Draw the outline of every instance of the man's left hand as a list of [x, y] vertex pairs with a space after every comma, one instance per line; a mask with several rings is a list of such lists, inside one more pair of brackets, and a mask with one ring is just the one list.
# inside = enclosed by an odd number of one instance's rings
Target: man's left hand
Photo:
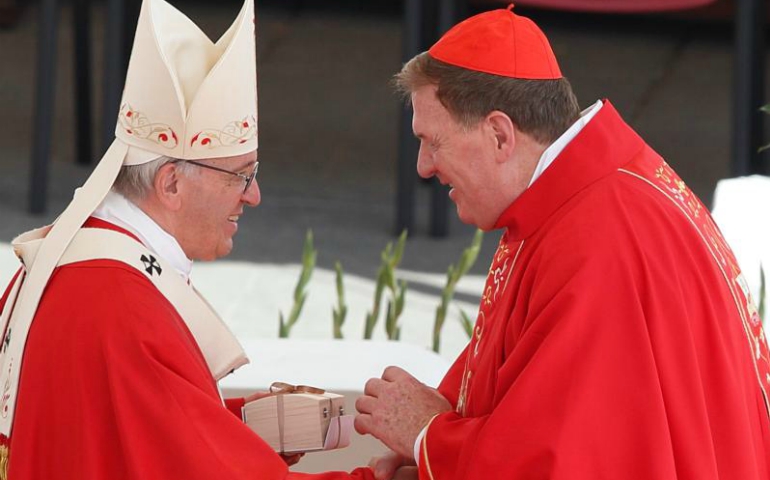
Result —
[[304, 452], [300, 452], [302, 453], [286, 454], [279, 454], [288, 466], [292, 466], [298, 463], [305, 454]]
[[397, 367], [387, 367], [380, 379], [374, 378], [367, 382], [364, 391], [364, 396], [358, 398], [356, 402], [357, 415], [354, 424], [357, 431], [362, 434], [371, 434], [380, 440], [391, 449], [406, 459], [414, 459], [413, 449], [415, 441], [420, 432], [435, 414], [452, 410], [451, 405], [438, 391], [423, 384], [404, 370]]

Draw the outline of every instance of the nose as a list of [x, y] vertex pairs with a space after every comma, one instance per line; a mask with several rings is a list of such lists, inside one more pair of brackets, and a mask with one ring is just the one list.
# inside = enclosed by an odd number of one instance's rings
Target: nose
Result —
[[426, 151], [423, 143], [421, 141], [418, 155], [417, 166], [417, 171], [419, 176], [423, 178], [427, 179], [435, 175], [435, 168], [431, 153]]
[[258, 183], [256, 179], [254, 179], [247, 189], [243, 192], [242, 197], [242, 202], [250, 207], [254, 207], [258, 206], [261, 202], [261, 194]]

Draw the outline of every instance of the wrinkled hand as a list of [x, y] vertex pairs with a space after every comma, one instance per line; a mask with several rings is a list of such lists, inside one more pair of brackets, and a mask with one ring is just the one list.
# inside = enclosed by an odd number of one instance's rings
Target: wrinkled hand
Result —
[[244, 398], [245, 403], [248, 403], [255, 400], [273, 395], [273, 394], [267, 391], [257, 391], [257, 392], [245, 397]]
[[409, 464], [413, 465], [414, 462], [410, 462], [397, 453], [392, 451], [389, 451], [381, 455], [373, 457], [370, 461], [368, 466], [374, 471], [375, 480], [391, 480], [398, 469], [403, 466]]
[[280, 454], [280, 455], [287, 465], [290, 466], [297, 464], [300, 460], [305, 454], [304, 452], [300, 452], [302, 453], [288, 454]]
[[414, 466], [404, 466], [397, 470], [395, 475], [391, 480], [418, 480], [419, 477], [418, 468]]
[[393, 366], [385, 369], [381, 379], [373, 378], [366, 383], [363, 396], [358, 398], [355, 405], [359, 413], [354, 420], [355, 429], [362, 434], [372, 434], [392, 450], [407, 459], [413, 460], [414, 443], [420, 432], [434, 415], [451, 410], [451, 405], [438, 391], [423, 384], [404, 370]]

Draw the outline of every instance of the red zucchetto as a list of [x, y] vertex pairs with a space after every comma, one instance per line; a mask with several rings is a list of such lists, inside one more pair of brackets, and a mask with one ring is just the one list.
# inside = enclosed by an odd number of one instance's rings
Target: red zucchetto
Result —
[[433, 45], [428, 52], [431, 57], [442, 62], [470, 70], [508, 77], [524, 79], [560, 79], [562, 75], [554, 54], [546, 37], [536, 24], [528, 18], [517, 15], [512, 10], [513, 4], [506, 9], [499, 9], [475, 15], [454, 26]]

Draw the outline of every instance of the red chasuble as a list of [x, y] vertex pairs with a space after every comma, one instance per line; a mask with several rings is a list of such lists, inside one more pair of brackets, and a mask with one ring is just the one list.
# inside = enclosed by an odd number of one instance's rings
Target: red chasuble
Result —
[[496, 226], [505, 230], [491, 265], [472, 339], [439, 386], [457, 410], [434, 417], [421, 444], [420, 479], [707, 480], [770, 480], [770, 444], [768, 350], [757, 311], [734, 258], [706, 209], [665, 162], [624, 123], [608, 101], [601, 110], [532, 186], [503, 213]]
[[[311, 478], [322, 480], [372, 479], [371, 471], [362, 469], [349, 474], [340, 472], [315, 475], [289, 473], [284, 461], [222, 404], [216, 385], [195, 340], [176, 311], [145, 276], [125, 264], [109, 260], [92, 260], [59, 267], [50, 280], [31, 328], [23, 359], [17, 409], [9, 444], [9, 479], [14, 480], [65, 479], [69, 480], [170, 479], [269, 480]], [[118, 229], [93, 218], [85, 226]]]

